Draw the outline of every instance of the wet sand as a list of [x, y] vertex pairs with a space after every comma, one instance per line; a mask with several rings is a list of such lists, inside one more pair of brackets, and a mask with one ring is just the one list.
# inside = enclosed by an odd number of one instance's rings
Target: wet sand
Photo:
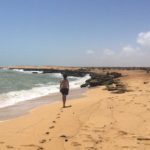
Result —
[[[30, 113], [31, 110], [43, 105], [52, 103], [56, 102], [61, 101], [62, 97], [61, 98], [61, 93], [54, 93], [56, 94], [52, 94], [45, 96], [29, 100], [17, 103], [17, 104], [3, 108], [0, 108], [0, 121], [3, 121], [11, 119], [24, 115], [28, 113]], [[72, 100], [76, 98], [83, 97], [85, 92], [88, 89], [86, 88], [81, 88], [83, 89], [79, 88], [81, 89], [76, 89], [70, 90], [70, 92], [68, 96], [67, 95], [67, 99]]]

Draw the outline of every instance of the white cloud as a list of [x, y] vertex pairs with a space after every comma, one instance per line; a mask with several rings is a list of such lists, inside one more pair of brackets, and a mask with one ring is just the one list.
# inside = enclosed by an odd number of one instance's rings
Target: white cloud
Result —
[[88, 55], [93, 54], [96, 53], [94, 52], [96, 51], [89, 49], [91, 50], [87, 50], [86, 53], [86, 54], [90, 54]]
[[126, 53], [132, 53], [136, 51], [135, 48], [134, 48], [131, 46], [126, 46], [122, 48], [122, 51]]
[[104, 52], [105, 55], [114, 55], [114, 51], [113, 51], [110, 49], [105, 49]]
[[150, 31], [146, 32], [142, 32], [138, 34], [137, 43], [138, 43], [143, 46], [150, 47]]
[[138, 47], [133, 47], [129, 45], [128, 46], [124, 46], [122, 49], [121, 53], [123, 54], [130, 55], [141, 54], [141, 49]]

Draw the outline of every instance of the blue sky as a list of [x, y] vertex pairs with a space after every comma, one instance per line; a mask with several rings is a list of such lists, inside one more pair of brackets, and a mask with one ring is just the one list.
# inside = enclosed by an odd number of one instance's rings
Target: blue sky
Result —
[[0, 66], [15, 65], [53, 65], [76, 66], [150, 66], [150, 60], [149, 62], [150, 52], [150, 8], [149, 10], [150, 0], [70, 0], [0, 0]]

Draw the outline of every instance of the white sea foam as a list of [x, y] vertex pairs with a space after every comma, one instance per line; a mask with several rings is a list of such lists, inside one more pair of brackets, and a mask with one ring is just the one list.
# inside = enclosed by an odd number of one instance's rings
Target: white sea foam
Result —
[[24, 73], [33, 74], [31, 73], [36, 73], [40, 74], [44, 72], [42, 71], [35, 71], [33, 70], [29, 71], [25, 71], [22, 69], [11, 69], [14, 71]]
[[[0, 108], [4, 108], [5, 107], [14, 105], [22, 101], [30, 100], [35, 98], [47, 95], [53, 93], [58, 93], [59, 91], [59, 84], [55, 85], [51, 85], [51, 83], [49, 83], [45, 85], [41, 84], [39, 84], [38, 87], [35, 87], [29, 90], [25, 90], [9, 92], [8, 93], [0, 94]], [[67, 77], [70, 78], [76, 78], [76, 80], [74, 81], [70, 81], [70, 89], [72, 89], [79, 88], [81, 84], [83, 84], [86, 80], [90, 78], [90, 76], [89, 75], [85, 75], [87, 76], [80, 78], [82, 77]], [[59, 76], [60, 78], [60, 74], [54, 74], [52, 75]]]
[[60, 73], [50, 73], [50, 77], [51, 76], [58, 78], [62, 78], [62, 74]]

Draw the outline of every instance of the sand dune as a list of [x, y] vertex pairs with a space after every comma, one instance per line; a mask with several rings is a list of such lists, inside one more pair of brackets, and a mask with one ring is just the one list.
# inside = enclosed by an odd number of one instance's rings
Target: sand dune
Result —
[[10, 149], [21, 150], [87, 150], [149, 150], [150, 148], [150, 79], [150, 75], [142, 71], [124, 71], [123, 73], [125, 76], [121, 79], [128, 88], [129, 92], [122, 94], [114, 94], [109, 92], [105, 90], [105, 87], [101, 87], [89, 89], [85, 94], [85, 97], [78, 98], [72, 101], [68, 101], [68, 107], [64, 109], [60, 107], [62, 106], [61, 102], [59, 102], [43, 106], [33, 110], [28, 114], [12, 120], [5, 121], [0, 123], [0, 150], [6, 150]]

